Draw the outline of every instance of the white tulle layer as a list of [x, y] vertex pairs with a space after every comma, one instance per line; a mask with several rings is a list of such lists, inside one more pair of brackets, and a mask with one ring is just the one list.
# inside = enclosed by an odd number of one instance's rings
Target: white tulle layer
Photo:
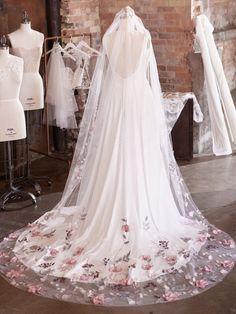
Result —
[[[161, 132], [153, 114], [154, 103], [148, 80], [141, 82], [145, 89], [133, 91], [128, 79], [122, 94], [119, 91], [119, 87], [114, 84], [115, 89], [100, 100], [106, 102], [99, 113], [94, 132], [100, 136], [94, 136], [91, 150], [96, 146], [96, 155], [89, 151], [78, 196], [81, 202], [79, 206], [61, 208], [51, 211], [49, 221], [47, 213], [37, 221], [34, 230], [30, 229], [21, 234], [14, 250], [17, 257], [27, 266], [40, 273], [45, 272], [55, 276], [68, 278], [79, 281], [86, 275], [83, 265], [88, 264], [93, 265], [93, 270], [98, 276], [95, 281], [102, 279], [110, 283], [117, 283], [128, 278], [138, 282], [146, 281], [161, 274], [168, 272], [174, 266], [178, 268], [186, 264], [192, 254], [199, 251], [203, 242], [198, 239], [206, 234], [207, 228], [203, 223], [181, 216], [175, 204], [165, 169], [158, 136]], [[59, 251], [50, 267], [44, 267], [51, 256], [51, 250]], [[119, 268], [120, 272], [112, 272], [113, 268]], [[187, 253], [189, 258], [183, 258]], [[104, 259], [110, 262], [104, 264]], [[122, 260], [127, 256], [127, 261]], [[144, 256], [148, 256], [146, 262]]]

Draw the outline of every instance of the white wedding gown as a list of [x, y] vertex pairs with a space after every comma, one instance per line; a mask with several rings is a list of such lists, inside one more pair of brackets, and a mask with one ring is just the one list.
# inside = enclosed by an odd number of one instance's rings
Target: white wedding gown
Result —
[[[29, 291], [50, 297], [75, 302], [111, 305], [146, 304], [177, 300], [199, 293], [222, 279], [234, 265], [235, 253], [235, 244], [229, 236], [208, 223], [196, 207], [183, 184], [183, 180], [173, 159], [173, 152], [163, 145], [165, 138], [161, 105], [156, 103], [157, 98], [153, 88], [153, 80], [149, 80], [148, 68], [152, 67], [153, 53], [149, 31], [139, 31], [138, 24], [133, 28], [132, 19], [141, 24], [134, 12], [131, 19], [118, 19], [119, 30], [107, 32], [103, 39], [103, 52], [97, 65], [87, 110], [95, 100], [94, 92], [99, 86], [97, 79], [99, 72], [102, 78], [98, 100], [99, 105], [95, 111], [96, 119], [89, 132], [82, 158], [76, 152], [67, 184], [61, 201], [52, 211], [48, 212], [26, 228], [11, 235], [1, 244], [2, 251], [7, 255], [4, 266], [0, 269], [10, 282]], [[85, 113], [81, 136], [85, 136], [83, 127], [88, 117]], [[10, 258], [14, 262], [10, 265], [6, 261]], [[167, 161], [165, 149], [170, 156]], [[77, 145], [81, 144], [80, 137]]]

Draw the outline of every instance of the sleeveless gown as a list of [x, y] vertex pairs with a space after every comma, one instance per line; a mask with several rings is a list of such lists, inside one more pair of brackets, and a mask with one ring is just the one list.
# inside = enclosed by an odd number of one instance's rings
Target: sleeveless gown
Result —
[[[93, 135], [84, 167], [84, 172], [77, 197], [79, 206], [60, 207], [48, 212], [32, 224], [6, 238], [1, 244], [3, 265], [0, 269], [10, 282], [31, 292], [73, 302], [111, 305], [146, 304], [171, 301], [192, 296], [210, 287], [223, 278], [234, 265], [232, 251], [235, 245], [230, 236], [210, 225], [204, 218], [200, 221], [186, 217], [177, 209], [160, 146], [161, 129], [154, 112], [156, 106], [150, 85], [146, 75], [150, 54], [150, 34], [146, 33], [136, 39], [140, 43], [133, 48], [132, 43], [134, 39], [132, 33], [125, 36], [119, 57], [121, 62], [132, 52], [133, 62], [129, 67], [123, 68], [113, 63], [113, 59], [109, 54], [109, 37], [104, 38], [103, 43], [108, 64], [109, 82], [105, 80], [99, 101], [104, 105], [99, 107]], [[6, 262], [12, 259], [11, 266]]]

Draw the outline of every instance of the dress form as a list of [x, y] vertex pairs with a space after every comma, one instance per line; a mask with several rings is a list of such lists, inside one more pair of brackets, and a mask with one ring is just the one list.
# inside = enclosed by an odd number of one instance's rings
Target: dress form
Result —
[[23, 72], [23, 60], [20, 58], [9, 54], [9, 47], [0, 47], [0, 88], [1, 92], [0, 97], [0, 142], [7, 141], [17, 140], [22, 139], [26, 137], [26, 133], [25, 118], [23, 108], [21, 103], [19, 100], [19, 95]]
[[19, 29], [13, 32], [8, 35], [14, 55], [21, 56], [24, 60], [24, 70], [23, 79], [20, 92], [20, 99], [26, 112], [27, 131], [28, 135], [26, 145], [27, 143], [27, 174], [21, 183], [32, 185], [36, 191], [37, 196], [41, 194], [41, 186], [35, 180], [39, 181], [40, 180], [47, 181], [50, 186], [51, 180], [47, 177], [32, 177], [30, 167], [31, 163], [30, 152], [30, 147], [31, 137], [29, 123], [29, 111], [43, 109], [44, 105], [44, 91], [42, 78], [39, 73], [40, 59], [41, 59], [44, 36], [43, 34], [31, 28], [31, 23], [26, 12], [24, 12], [23, 18]]
[[9, 34], [8, 36], [10, 40], [12, 47], [13, 54], [23, 58], [25, 62], [24, 63], [24, 72], [22, 84], [20, 94], [20, 99], [23, 105], [24, 110], [33, 110], [42, 109], [44, 106], [44, 95], [43, 82], [41, 77], [39, 73], [40, 59], [42, 54], [42, 50], [44, 35], [41, 33], [32, 29], [30, 22], [22, 22], [19, 29]]
[[6, 38], [3, 36], [0, 47], [0, 88], [1, 92], [0, 97], [0, 142], [6, 142], [7, 152], [8, 178], [9, 176], [8, 188], [4, 194], [0, 196], [0, 208], [2, 211], [9, 200], [21, 197], [26, 198], [30, 198], [35, 205], [36, 200], [33, 194], [21, 190], [14, 186], [13, 182], [14, 180], [14, 168], [12, 160], [12, 141], [21, 139], [26, 137], [26, 130], [24, 110], [19, 100], [20, 84], [21, 86], [23, 71], [23, 60], [18, 57], [10, 55], [8, 46], [6, 44]]

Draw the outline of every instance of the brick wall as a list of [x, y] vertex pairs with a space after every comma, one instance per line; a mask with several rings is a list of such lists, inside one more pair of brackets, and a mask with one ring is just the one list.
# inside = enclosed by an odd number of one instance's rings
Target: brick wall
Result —
[[62, 34], [90, 33], [92, 33], [92, 43], [93, 47], [98, 47], [100, 43], [100, 30], [99, 7], [99, 0], [61, 0], [61, 15], [62, 29], [61, 27]]
[[192, 33], [193, 28], [191, 20], [191, 10], [195, 4], [202, 3], [203, 10], [209, 13], [210, 19], [215, 28], [218, 37], [217, 44], [221, 51], [222, 60], [226, 75], [228, 81], [231, 89], [236, 88], [236, 62], [235, 58], [236, 52], [236, 35], [232, 35], [232, 30], [236, 30], [236, 9], [235, 0], [148, 0], [61, 0], [62, 29], [62, 33], [72, 34], [79, 32], [91, 32], [93, 35], [93, 46], [98, 48], [100, 44], [101, 36], [110, 24], [118, 11], [126, 5], [130, 5], [142, 19], [146, 27], [150, 30], [158, 66], [161, 84], [164, 91], [187, 91], [192, 90], [192, 77], [189, 66], [188, 56], [192, 51], [192, 46], [193, 42]]
[[192, 50], [192, 40], [191, 6], [191, 1], [187, 0], [148, 0], [119, 0], [115, 1], [109, 0], [99, 0], [100, 8], [100, 19], [102, 34], [113, 20], [115, 14], [124, 6], [129, 5], [133, 8], [138, 16], [140, 16], [146, 27], [151, 32], [152, 40], [157, 61], [161, 84], [164, 91], [191, 91], [191, 76], [187, 56]]

